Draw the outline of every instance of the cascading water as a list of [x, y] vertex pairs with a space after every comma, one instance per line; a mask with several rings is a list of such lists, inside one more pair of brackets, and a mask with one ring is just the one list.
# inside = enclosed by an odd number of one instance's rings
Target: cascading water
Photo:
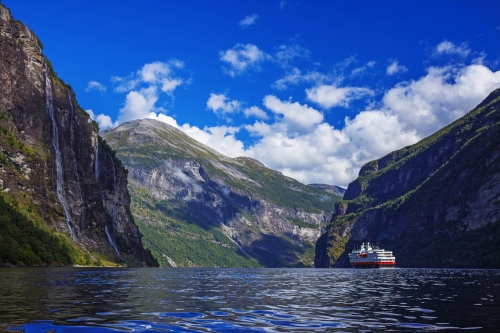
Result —
[[[112, 210], [112, 214], [113, 228], [117, 217], [118, 194], [117, 188], [117, 178], [115, 165], [113, 159], [110, 161], [112, 162], [114, 177], [114, 189], [113, 187], [114, 192]], [[123, 258], [120, 253], [116, 244], [110, 234], [107, 226], [106, 225], [105, 230], [106, 234], [110, 243], [113, 247], [117, 253], [119, 257], [123, 260]]]
[[[113, 224], [116, 218], [116, 204], [117, 200], [116, 181], [116, 172], [114, 166], [114, 162], [112, 161], [113, 168], [114, 172], [114, 198], [112, 208], [112, 218], [113, 220], [112, 222]], [[114, 240], [109, 230], [108, 225], [106, 225], [105, 228], [105, 232], [107, 236], [108, 240], [108, 241], [114, 249], [115, 251], [122, 260], [124, 260], [118, 249], [117, 245]], [[95, 166], [94, 164], [95, 169], [94, 171], [96, 180], [98, 181], [99, 175], [99, 142], [98, 139], [96, 143], [95, 162]]]
[[99, 141], [97, 140], [96, 144], [95, 161], [95, 177], [97, 181], [99, 177], [99, 161], [98, 157], [99, 153]]
[[107, 236], [109, 242], [112, 246], [120, 258], [123, 260], [123, 258], [120, 253], [115, 242], [114, 241], [110, 233], [107, 224], [105, 227], [105, 232]]
[[[81, 187], [80, 180], [78, 172], [78, 167], [76, 159], [76, 155], [74, 149], [74, 127], [73, 123], [74, 117], [74, 109], [69, 88], [68, 91], [68, 96], [70, 104], [70, 112], [71, 110], [70, 118], [71, 124], [70, 124], [71, 146], [71, 150], [75, 168], [75, 173], [78, 185], [79, 195], [80, 199], [83, 204], [83, 199]], [[81, 226], [84, 226], [85, 222], [85, 209], [86, 208], [82, 207], [81, 218]]]
[[63, 208], [68, 228], [71, 236], [74, 241], [77, 241], [77, 237], [72, 225], [73, 225], [69, 206], [66, 200], [64, 190], [64, 183], [62, 161], [58, 137], [58, 129], [54, 114], [53, 100], [52, 87], [47, 66], [45, 66], [46, 100], [46, 110], [50, 117], [52, 122], [52, 142], [56, 156], [55, 160], [56, 162], [56, 190], [57, 196]]
[[117, 179], [116, 170], [115, 165], [113, 159], [112, 161], [114, 177], [114, 190], [113, 209], [113, 222], [116, 221], [117, 211], [118, 202]]

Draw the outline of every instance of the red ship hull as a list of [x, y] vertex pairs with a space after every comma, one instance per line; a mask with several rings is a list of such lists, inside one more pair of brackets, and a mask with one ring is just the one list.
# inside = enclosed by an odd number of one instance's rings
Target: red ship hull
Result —
[[396, 266], [396, 262], [351, 262], [352, 266], [355, 268], [387, 268], [394, 267]]

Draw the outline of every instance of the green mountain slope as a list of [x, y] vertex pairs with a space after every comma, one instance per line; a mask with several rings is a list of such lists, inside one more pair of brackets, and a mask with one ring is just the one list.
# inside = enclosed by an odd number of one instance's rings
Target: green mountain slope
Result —
[[480, 105], [463, 117], [420, 142], [389, 154], [380, 159], [367, 163], [361, 170], [358, 178], [350, 184], [344, 196], [344, 200], [337, 203], [336, 212], [326, 232], [317, 243], [315, 263], [318, 267], [349, 267], [346, 254], [356, 244], [367, 241], [378, 241], [381, 245], [394, 251], [399, 267], [500, 267], [500, 251], [496, 243], [500, 234], [500, 90], [495, 90]]
[[314, 243], [319, 236], [327, 218], [333, 212], [335, 203], [340, 197], [300, 183], [266, 167], [258, 161], [245, 157], [229, 158], [196, 141], [173, 127], [161, 122], [149, 119], [142, 119], [123, 124], [113, 130], [103, 131], [102, 136], [115, 150], [129, 171], [129, 188], [132, 198], [132, 212], [144, 238], [145, 246], [149, 248], [163, 266], [198, 266], [245, 267], [262, 266], [271, 267], [294, 266], [312, 266], [314, 254]]

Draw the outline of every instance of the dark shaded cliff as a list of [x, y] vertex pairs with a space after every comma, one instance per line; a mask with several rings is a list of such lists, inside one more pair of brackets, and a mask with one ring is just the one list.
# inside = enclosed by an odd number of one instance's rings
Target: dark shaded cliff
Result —
[[448, 126], [416, 144], [391, 153], [378, 160], [367, 163], [360, 171], [358, 178], [350, 184], [344, 196], [344, 200], [337, 203], [336, 209], [327, 231], [317, 242], [315, 263], [316, 267], [349, 267], [347, 255], [355, 244], [368, 241], [377, 242], [395, 253], [399, 267], [500, 267], [500, 250], [497, 243], [500, 238], [500, 89], [497, 89], [472, 111]]
[[[100, 141], [96, 124], [90, 120], [88, 115], [78, 104], [72, 88], [59, 79], [51, 64], [42, 52], [41, 43], [30, 29], [12, 18], [8, 9], [0, 4], [0, 197], [36, 228], [55, 235], [76, 252], [70, 261], [60, 262], [40, 259], [35, 250], [36, 246], [22, 239], [15, 239], [7, 232], [0, 241], [0, 249], [15, 240], [20, 250], [15, 257], [3, 256], [0, 260], [14, 264], [37, 264], [102, 263], [125, 262], [132, 266], [143, 265], [149, 258], [142, 245], [139, 232], [131, 216], [126, 171], [114, 156], [114, 152]], [[27, 260], [28, 256], [20, 253], [31, 253], [39, 259]]]

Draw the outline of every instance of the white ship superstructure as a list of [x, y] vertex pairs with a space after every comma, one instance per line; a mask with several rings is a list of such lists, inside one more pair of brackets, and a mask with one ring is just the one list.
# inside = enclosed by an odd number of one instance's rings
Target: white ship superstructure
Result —
[[393, 251], [385, 251], [384, 249], [380, 249], [377, 245], [373, 246], [368, 242], [362, 244], [360, 249], [352, 251], [349, 255], [350, 262], [354, 268], [382, 268], [395, 267], [396, 263], [396, 260], [392, 252]]

